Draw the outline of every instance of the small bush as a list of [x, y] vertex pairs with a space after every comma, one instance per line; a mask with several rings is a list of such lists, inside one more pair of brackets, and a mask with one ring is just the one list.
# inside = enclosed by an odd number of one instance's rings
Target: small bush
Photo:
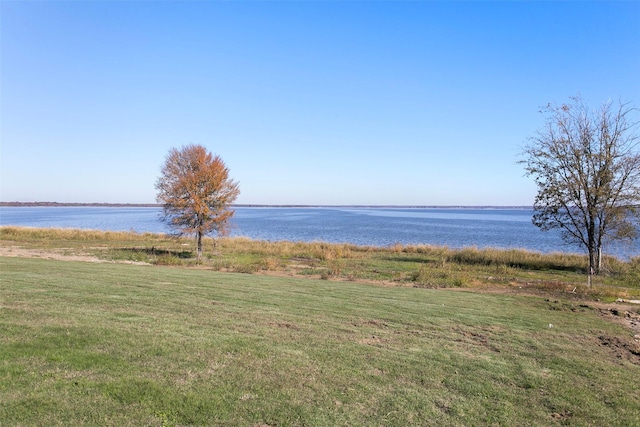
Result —
[[458, 264], [490, 266], [505, 266], [511, 268], [539, 270], [547, 270], [551, 269], [571, 271], [579, 271], [585, 267], [585, 257], [581, 255], [560, 253], [544, 254], [537, 252], [515, 249], [479, 249], [475, 247], [470, 247], [455, 251], [448, 256], [449, 260]]
[[283, 267], [281, 262], [278, 258], [271, 256], [267, 256], [263, 258], [261, 262], [261, 266], [263, 270], [272, 271], [276, 271]]
[[258, 271], [259, 267], [253, 264], [243, 264], [241, 265], [236, 265], [232, 267], [232, 271], [237, 273], [252, 274]]
[[154, 263], [155, 265], [172, 266], [181, 266], [185, 265], [185, 263], [184, 259], [168, 254], [162, 254], [157, 257]]
[[415, 272], [410, 276], [412, 281], [415, 283], [415, 287], [434, 288], [462, 287], [463, 283], [462, 279], [456, 275], [445, 271], [430, 270], [421, 265], [419, 270]]

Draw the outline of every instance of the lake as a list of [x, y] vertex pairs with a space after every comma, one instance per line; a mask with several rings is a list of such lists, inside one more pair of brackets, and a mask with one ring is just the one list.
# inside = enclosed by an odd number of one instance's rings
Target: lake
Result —
[[[453, 248], [473, 246], [480, 248], [519, 248], [547, 253], [558, 251], [583, 253], [581, 248], [564, 244], [556, 232], [542, 232], [531, 223], [532, 210], [516, 208], [421, 208], [307, 207], [236, 207], [234, 216], [231, 221], [231, 236], [244, 236], [252, 239], [272, 241], [322, 241], [332, 243], [350, 243], [358, 245], [385, 246], [399, 244], [446, 246]], [[171, 231], [160, 220], [161, 209], [157, 207], [0, 207], [0, 225], [17, 225], [21, 226], [92, 229], [113, 231], [166, 232]], [[605, 252], [625, 259], [640, 254], [638, 244], [618, 245], [605, 248]]]

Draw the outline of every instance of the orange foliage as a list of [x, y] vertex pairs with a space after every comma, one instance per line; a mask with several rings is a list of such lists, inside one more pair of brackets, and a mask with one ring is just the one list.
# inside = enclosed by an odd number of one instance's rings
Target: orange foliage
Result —
[[161, 174], [156, 183], [157, 195], [157, 201], [163, 205], [164, 220], [180, 234], [196, 234], [199, 258], [202, 251], [201, 242], [202, 236], [214, 233], [218, 235], [226, 234], [227, 227], [227, 221], [235, 212], [229, 208], [239, 194], [238, 184], [229, 178], [229, 170], [219, 156], [214, 156], [204, 147], [200, 145], [188, 145], [179, 150], [174, 148], [169, 151], [162, 169]]

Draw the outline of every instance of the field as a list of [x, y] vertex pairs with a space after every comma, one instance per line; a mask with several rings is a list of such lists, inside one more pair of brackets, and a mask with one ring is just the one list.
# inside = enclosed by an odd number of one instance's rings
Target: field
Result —
[[210, 242], [209, 256], [199, 263], [192, 258], [190, 244], [163, 236], [2, 228], [0, 232], [3, 253], [0, 264], [0, 426], [31, 425], [85, 425], [342, 426], [481, 425], [640, 425], [640, 344], [626, 320], [640, 316], [640, 305], [604, 303], [614, 297], [638, 298], [637, 263], [610, 261], [612, 273], [586, 289], [578, 260], [566, 256], [519, 255], [480, 250], [451, 251], [445, 248], [357, 248], [344, 245], [300, 244], [277, 245], [233, 239]]

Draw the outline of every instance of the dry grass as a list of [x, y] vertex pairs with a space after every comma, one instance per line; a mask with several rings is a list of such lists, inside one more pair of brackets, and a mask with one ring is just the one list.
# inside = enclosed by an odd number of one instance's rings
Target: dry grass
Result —
[[545, 254], [523, 250], [479, 249], [473, 247], [458, 249], [425, 245], [395, 245], [388, 247], [376, 247], [318, 242], [270, 242], [239, 238], [204, 238], [205, 257], [199, 261], [195, 258], [193, 240], [162, 234], [63, 229], [42, 229], [15, 227], [0, 227], [0, 241], [5, 249], [18, 247], [61, 252], [77, 256], [85, 255], [108, 261], [122, 261], [177, 266], [204, 268], [220, 271], [252, 274], [263, 273], [311, 277], [333, 280], [367, 281], [390, 285], [436, 288], [451, 287], [500, 287], [512, 290], [537, 292], [566, 293], [597, 299], [640, 298], [640, 257], [625, 262], [609, 256], [604, 259], [605, 273], [594, 279], [594, 288], [587, 288], [585, 270], [587, 263], [586, 256], [564, 253]]
[[0, 228], [0, 235], [3, 240], [13, 238], [21, 240], [34, 240], [49, 239], [53, 241], [63, 240], [86, 241], [129, 241], [133, 240], [142, 241], [147, 241], [150, 239], [162, 238], [166, 236], [162, 234], [109, 231], [58, 228], [40, 228], [24, 227], [6, 226]]

